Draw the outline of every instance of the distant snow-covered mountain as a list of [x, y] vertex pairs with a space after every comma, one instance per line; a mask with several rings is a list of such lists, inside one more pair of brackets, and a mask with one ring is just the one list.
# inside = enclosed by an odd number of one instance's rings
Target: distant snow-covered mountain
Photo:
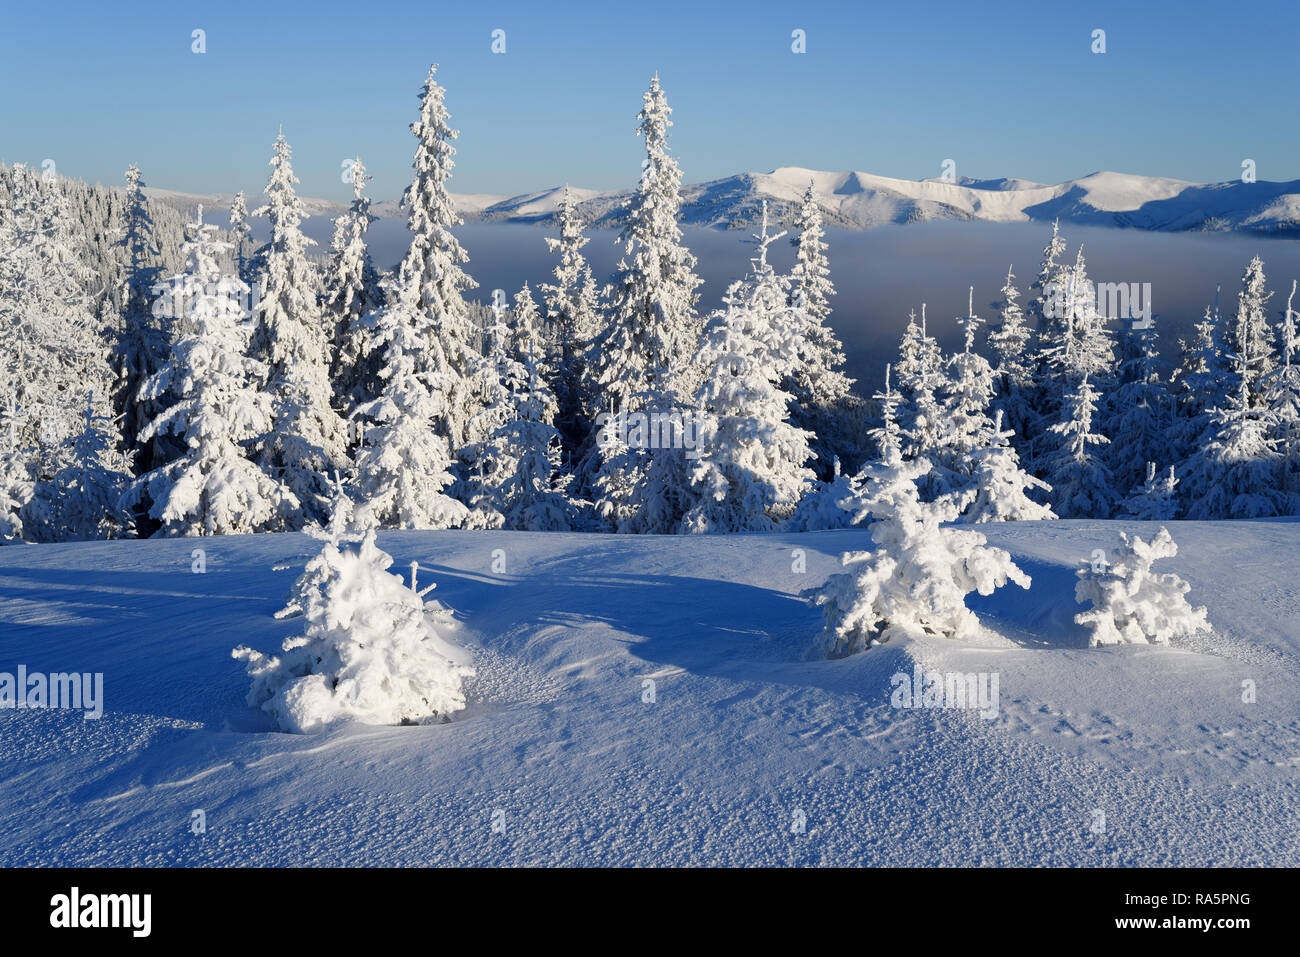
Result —
[[[765, 200], [772, 221], [789, 226], [808, 183], [813, 183], [828, 225], [855, 230], [933, 220], [973, 220], [997, 222], [1051, 221], [1163, 231], [1251, 232], [1287, 236], [1300, 236], [1300, 181], [1202, 184], [1166, 178], [1102, 172], [1051, 186], [1018, 179], [904, 180], [860, 172], [827, 172], [784, 166], [769, 173], [746, 173], [682, 187], [682, 221], [689, 225], [736, 229], [755, 226]], [[552, 221], [566, 186], [517, 195], [457, 194], [452, 197], [465, 221], [546, 224]], [[570, 187], [588, 224], [597, 228], [622, 225], [630, 190], [605, 192]], [[215, 212], [229, 210], [230, 194], [204, 196], [149, 188], [149, 196], [175, 206], [192, 207], [200, 202]], [[334, 217], [346, 207], [341, 203], [304, 198], [309, 215]], [[384, 218], [402, 216], [398, 200], [374, 203], [373, 212]]]

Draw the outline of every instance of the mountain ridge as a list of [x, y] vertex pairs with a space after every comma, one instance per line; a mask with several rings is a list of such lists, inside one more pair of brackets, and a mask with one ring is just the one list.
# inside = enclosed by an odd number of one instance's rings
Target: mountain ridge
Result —
[[[782, 166], [768, 173], [747, 172], [681, 187], [683, 225], [728, 229], [755, 228], [766, 200], [770, 222], [777, 227], [790, 227], [809, 183], [813, 184], [827, 226], [861, 231], [884, 225], [943, 220], [1003, 222], [1061, 221], [1068, 223], [1159, 231], [1233, 232], [1300, 237], [1300, 180], [1204, 183], [1102, 170], [1054, 185], [1013, 178], [904, 180], [855, 170], [832, 172]], [[621, 227], [631, 190], [602, 191], [561, 186], [517, 194], [451, 194], [457, 211], [468, 222], [550, 225], [566, 188], [576, 196], [581, 216], [592, 229]], [[201, 202], [212, 211], [228, 211], [232, 194], [196, 194], [147, 187], [149, 198], [186, 209]], [[347, 204], [303, 197], [307, 212], [313, 216], [337, 216]], [[371, 210], [382, 219], [402, 216], [399, 200], [375, 201]]]

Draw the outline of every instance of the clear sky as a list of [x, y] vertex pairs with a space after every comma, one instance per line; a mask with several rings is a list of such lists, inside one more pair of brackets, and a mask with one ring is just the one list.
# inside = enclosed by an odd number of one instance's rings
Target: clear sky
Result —
[[[57, 3], [7, 2], [0, 20], [0, 159], [37, 163], [52, 157], [61, 174], [115, 184], [128, 163], [139, 162], [149, 185], [198, 192], [262, 189], [272, 140], [281, 123], [293, 148], [301, 194], [343, 200], [340, 161], [359, 152], [374, 176], [373, 197], [395, 198], [408, 180], [418, 91], [430, 62], [438, 61], [453, 125], [461, 130], [453, 191], [516, 193], [564, 183], [602, 189], [631, 186], [640, 168], [635, 119], [649, 75], [658, 70], [674, 113], [673, 147], [688, 182], [786, 165], [914, 178], [936, 176], [950, 157], [959, 175], [1057, 182], [1103, 169], [1202, 181], [1234, 180], [1245, 158], [1255, 159], [1259, 180], [1300, 179], [1300, 124], [1296, 106], [1300, 5], [1294, 1], [1093, 3], [851, 2], [520, 2], [260, 2], [103, 4], [76, 1]], [[194, 29], [206, 31], [206, 54], [191, 53]], [[1092, 30], [1105, 29], [1106, 53], [1092, 53]], [[806, 31], [806, 54], [791, 52], [794, 29]], [[505, 30], [506, 54], [491, 53], [494, 29]]]

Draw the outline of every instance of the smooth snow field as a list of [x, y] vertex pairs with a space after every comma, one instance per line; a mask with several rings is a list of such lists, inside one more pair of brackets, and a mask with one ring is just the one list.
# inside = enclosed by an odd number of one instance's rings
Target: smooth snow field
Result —
[[[1074, 623], [1074, 570], [1127, 529], [1149, 538], [1159, 526], [1136, 522], [1060, 521], [979, 526], [1034, 579], [1028, 593], [1013, 585], [969, 602], [991, 634], [980, 642], [898, 641], [843, 660], [808, 660], [822, 614], [798, 595], [837, 571], [842, 550], [870, 547], [865, 530], [779, 535], [675, 537], [489, 532], [383, 532], [378, 540], [404, 575], [413, 559], [462, 624], [451, 636], [471, 651], [479, 674], [468, 686], [469, 706], [448, 723], [405, 727], [343, 726], [310, 736], [279, 733], [243, 702], [250, 681], [230, 650], [241, 643], [272, 653], [301, 623], [272, 617], [317, 543], [298, 534], [5, 547], [0, 550], [0, 672], [103, 672], [105, 712], [95, 721], [78, 711], [0, 710], [0, 865], [1300, 865], [1300, 520], [1247, 522], [1167, 522], [1180, 554], [1157, 567], [1188, 579], [1192, 604], [1207, 606], [1214, 632], [1184, 646], [1087, 648], [1085, 630]], [[998, 712], [891, 707], [891, 676], [922, 669], [998, 676]], [[206, 573], [192, 573], [193, 549], [205, 550]]]

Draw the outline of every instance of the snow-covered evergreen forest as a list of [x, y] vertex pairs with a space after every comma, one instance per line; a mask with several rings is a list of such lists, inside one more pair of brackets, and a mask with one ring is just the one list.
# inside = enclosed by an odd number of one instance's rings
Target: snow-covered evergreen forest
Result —
[[[577, 203], [561, 204], [558, 237], [544, 238], [555, 259], [552, 283], [513, 290], [479, 290], [448, 190], [456, 149], [444, 92], [432, 68], [420, 92], [412, 182], [403, 196], [410, 250], [393, 272], [378, 270], [366, 246], [371, 209], [363, 160], [351, 163], [352, 206], [336, 220], [329, 250], [312, 250], [285, 135], [274, 138], [263, 200], [238, 196], [225, 223], [146, 200], [140, 167], [127, 169], [124, 189], [94, 188], [19, 164], [0, 171], [0, 324], [8, 346], [0, 380], [0, 540], [11, 543], [295, 530], [327, 523], [336, 489], [366, 506], [379, 528], [690, 533], [833, 529], [870, 522], [880, 470], [912, 475], [920, 498], [965, 524], [1043, 518], [1229, 519], [1300, 514], [1300, 373], [1293, 279], [1267, 276], [1259, 256], [1244, 264], [1240, 286], [1207, 306], [1191, 337], [1161, 350], [1159, 320], [1104, 316], [1083, 252], [1054, 226], [1033, 276], [989, 277], [999, 300], [958, 317], [927, 315], [922, 288], [880, 392], [858, 394], [833, 327], [836, 288], [819, 197], [810, 183], [790, 234], [759, 227], [748, 274], [735, 277], [718, 311], [700, 312], [696, 263], [679, 227], [681, 171], [669, 147], [672, 111], [656, 76], [637, 119], [646, 155], [620, 238], [622, 257], [614, 276], [593, 276]], [[782, 275], [767, 260], [773, 242], [794, 244], [794, 268]], [[944, 324], [960, 324], [961, 348], [944, 355], [933, 333]], [[249, 216], [268, 221], [269, 241], [252, 245]]]

